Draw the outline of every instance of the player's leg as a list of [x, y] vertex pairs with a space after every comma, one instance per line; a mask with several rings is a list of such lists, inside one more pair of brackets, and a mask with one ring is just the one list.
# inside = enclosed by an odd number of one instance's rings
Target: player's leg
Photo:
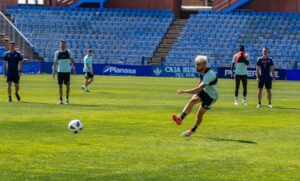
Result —
[[242, 80], [243, 88], [243, 97], [242, 104], [245, 105], [247, 104], [247, 99], [246, 101], [247, 93], [247, 76], [245, 76], [245, 78], [244, 76]]
[[199, 96], [198, 95], [194, 95], [189, 101], [185, 107], [184, 106], [183, 113], [187, 114], [186, 115], [190, 114], [194, 105], [200, 103], [200, 101], [201, 101]]
[[63, 104], [63, 78], [62, 73], [59, 72], [57, 76], [58, 80], [59, 90], [59, 103], [57, 104]]
[[18, 101], [21, 101], [21, 98], [19, 94], [20, 87], [19, 83], [15, 83], [14, 86], [15, 84], [15, 95]]
[[266, 87], [268, 102], [268, 107], [270, 108], [274, 107], [272, 105], [272, 91], [271, 93], [272, 85], [272, 80], [270, 77], [267, 81], [266, 79]]
[[21, 101], [21, 98], [19, 94], [20, 86], [19, 81], [20, 79], [19, 75], [16, 75], [13, 81], [15, 86], [15, 95], [18, 101]]
[[257, 95], [258, 99], [258, 103], [257, 108], [260, 108], [261, 107], [261, 103], [262, 95], [263, 88], [259, 88], [258, 91]]
[[184, 108], [182, 114], [180, 115], [175, 115], [174, 113], [173, 118], [173, 120], [178, 124], [176, 125], [181, 125], [182, 122], [187, 115], [191, 113], [193, 106], [198, 103], [202, 101], [201, 100], [199, 96], [198, 95], [194, 95], [189, 101]]
[[235, 78], [235, 105], [238, 105], [238, 97], [240, 84], [240, 80], [241, 80], [239, 75], [236, 75]]
[[273, 107], [271, 103], [272, 99], [272, 96], [271, 89], [266, 89], [267, 92], [268, 104], [269, 102], [268, 107], [271, 108]]
[[84, 76], [85, 80], [84, 79], [84, 84], [81, 86], [83, 87], [81, 87], [84, 92], [87, 92], [87, 88], [89, 76], [88, 72], [86, 72]]
[[12, 81], [8, 81], [7, 84], [8, 100], [8, 102], [12, 102], [11, 93], [12, 92], [11, 89], [12, 85]]
[[205, 107], [200, 107], [198, 111], [194, 126], [193, 127], [193, 128], [183, 133], [183, 136], [187, 136], [186, 137], [190, 136], [195, 132], [196, 132], [197, 129], [203, 120], [203, 117], [207, 110], [208, 109], [203, 108]]
[[63, 104], [63, 84], [59, 84], [59, 103], [57, 104]]
[[66, 73], [64, 79], [64, 83], [66, 86], [66, 103], [68, 104], [71, 102], [69, 102], [70, 88], [70, 73]]
[[257, 108], [261, 108], [261, 105], [262, 93], [265, 82], [264, 80], [260, 78], [258, 84], [258, 91], [257, 95], [258, 103]]
[[89, 86], [94, 80], [94, 78], [89, 78], [87, 82], [86, 81], [86, 86]]
[[88, 74], [85, 85], [85, 91], [88, 92], [89, 92], [88, 86], [93, 82], [94, 78], [94, 76], [90, 73], [88, 71]]
[[70, 85], [66, 85], [66, 103], [69, 104], [69, 99], [70, 89]]

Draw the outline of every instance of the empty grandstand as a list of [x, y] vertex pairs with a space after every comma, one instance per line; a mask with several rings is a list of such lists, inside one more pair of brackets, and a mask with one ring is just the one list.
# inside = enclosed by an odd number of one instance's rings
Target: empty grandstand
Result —
[[271, 51], [271, 55], [276, 62], [278, 67], [287, 69], [296, 67], [297, 63], [300, 59], [300, 19], [298, 14], [286, 13], [270, 13], [248, 12], [238, 12], [228, 13], [207, 11], [205, 12], [200, 12], [196, 15], [192, 15], [186, 24], [184, 29], [166, 60], [166, 65], [172, 65], [183, 66], [192, 65], [196, 55], [200, 54], [209, 55], [212, 65], [222, 67], [229, 67], [234, 53], [236, 52], [239, 45], [245, 45], [247, 51], [250, 55], [251, 62], [250, 66], [254, 68], [257, 57], [261, 56], [261, 51], [264, 46], [269, 47]]
[[6, 51], [5, 47], [1, 46], [0, 47], [0, 58], [2, 59]]
[[148, 10], [146, 11], [138, 10], [116, 9], [91, 9], [93, 8], [71, 10], [66, 8], [57, 8], [57, 9], [45, 7], [22, 6], [8, 9], [8, 12], [14, 20], [16, 25], [30, 41], [34, 45], [35, 49], [45, 61], [52, 61], [53, 54], [58, 48], [58, 43], [61, 38], [67, 40], [69, 48], [73, 51], [76, 61], [79, 63], [89, 47], [95, 50], [95, 60], [99, 63], [108, 63], [141, 64], [144, 58], [151, 58], [153, 54], [173, 20], [174, 16], [171, 12], [167, 11]]
[[7, 12], [17, 28], [25, 35], [41, 58], [46, 62], [52, 62], [53, 54], [58, 47], [59, 39], [66, 39], [69, 47], [74, 53], [76, 62], [80, 62], [88, 48], [94, 49], [96, 63], [105, 64], [117, 64], [138, 65], [150, 63], [156, 65], [162, 62], [169, 66], [191, 66], [196, 55], [203, 54], [209, 56], [211, 65], [217, 67], [230, 67], [232, 57], [236, 52], [239, 45], [244, 45], [250, 56], [250, 67], [255, 67], [255, 61], [260, 56], [263, 47], [270, 47], [272, 57], [279, 68], [289, 69], [299, 67], [300, 50], [300, 19], [298, 13], [247, 12], [243, 11], [231, 12], [201, 11], [197, 14], [192, 14], [188, 20], [176, 19], [171, 11], [151, 10], [111, 9], [77, 8], [79, 9], [26, 6], [9, 7]]

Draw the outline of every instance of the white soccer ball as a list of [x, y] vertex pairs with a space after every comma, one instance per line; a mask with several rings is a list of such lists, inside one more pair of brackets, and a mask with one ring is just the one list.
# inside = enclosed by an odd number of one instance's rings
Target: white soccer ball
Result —
[[82, 131], [83, 127], [83, 125], [81, 121], [76, 119], [77, 120], [72, 120], [69, 122], [68, 127], [72, 132], [76, 134], [77, 133], [81, 131]]

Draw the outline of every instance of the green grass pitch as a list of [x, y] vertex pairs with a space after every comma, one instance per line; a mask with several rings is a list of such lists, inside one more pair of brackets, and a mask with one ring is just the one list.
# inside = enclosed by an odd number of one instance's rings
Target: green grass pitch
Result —
[[[191, 95], [176, 95], [177, 88], [193, 88], [199, 79], [125, 77], [96, 77], [95, 82], [90, 88], [92, 93], [83, 93], [80, 87], [83, 80], [82, 76], [72, 77], [71, 105], [55, 105], [58, 101], [56, 81], [49, 75], [23, 75], [21, 84], [22, 88], [20, 93], [24, 103], [7, 103], [6, 85], [4, 79], [0, 85], [0, 180], [124, 180], [128, 181], [137, 180], [168, 180], [172, 181], [193, 180], [217, 181], [224, 180], [288, 180], [300, 180], [300, 82], [276, 81], [273, 86], [273, 109], [266, 108], [266, 96], [264, 91], [263, 104], [264, 108], [256, 109], [256, 81], [249, 81], [248, 106], [234, 106], [233, 95], [234, 80], [219, 80], [220, 98], [210, 111], [205, 115], [204, 121], [196, 133], [190, 138], [181, 137], [182, 132], [192, 127], [198, 106], [194, 108], [192, 114], [187, 117], [182, 126], [178, 127], [171, 120], [172, 113], [180, 113]], [[84, 131], [78, 134], [72, 134], [66, 126], [71, 119], [79, 119], [83, 121]]]

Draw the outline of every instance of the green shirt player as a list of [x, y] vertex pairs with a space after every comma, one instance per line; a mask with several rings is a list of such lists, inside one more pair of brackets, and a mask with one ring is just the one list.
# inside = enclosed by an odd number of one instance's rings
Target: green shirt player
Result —
[[[235, 79], [235, 105], [238, 105], [238, 96], [240, 84], [240, 81], [242, 81], [243, 87], [243, 96], [242, 103], [243, 105], [247, 105], [246, 99], [247, 95], [247, 68], [249, 64], [249, 56], [246, 52], [245, 54], [245, 50], [244, 46], [240, 46], [239, 52], [233, 56], [231, 69], [232, 71], [232, 75]], [[235, 69], [235, 74], [234, 71], [234, 67]]]
[[84, 58], [84, 66], [83, 71], [85, 75], [85, 81], [83, 87], [82, 85], [82, 89], [86, 92], [89, 92], [88, 85], [89, 85], [93, 82], [94, 78], [94, 74], [92, 64], [93, 66], [93, 60], [92, 56], [93, 52], [92, 49], [88, 49], [86, 56]]
[[72, 64], [73, 74], [76, 75], [76, 73], [75, 64], [73, 60], [73, 56], [71, 51], [67, 49], [65, 40], [61, 40], [60, 43], [60, 48], [59, 50], [55, 52], [53, 69], [52, 73], [54, 79], [55, 77], [55, 72], [57, 68], [58, 75], [59, 93], [60, 99], [58, 104], [63, 104], [63, 98], [62, 100], [63, 94], [63, 84], [67, 85], [66, 86], [66, 104], [69, 104], [70, 82], [70, 76], [71, 68], [70, 64]]
[[190, 129], [182, 134], [182, 135], [187, 137], [192, 135], [196, 130], [202, 121], [203, 120], [203, 116], [207, 110], [209, 110], [219, 97], [218, 94], [218, 79], [215, 72], [211, 70], [207, 67], [208, 60], [206, 56], [199, 56], [195, 58], [196, 69], [198, 73], [199, 71], [200, 75], [200, 80], [198, 84], [195, 88], [188, 90], [177, 90], [178, 94], [183, 94], [185, 93], [194, 94], [194, 95], [187, 104], [184, 109], [182, 114], [180, 115], [173, 115], [173, 119], [176, 123], [177, 125], [181, 125], [184, 119], [191, 111], [194, 105], [200, 102], [202, 102], [202, 104], [198, 111], [195, 123], [192, 129]]

